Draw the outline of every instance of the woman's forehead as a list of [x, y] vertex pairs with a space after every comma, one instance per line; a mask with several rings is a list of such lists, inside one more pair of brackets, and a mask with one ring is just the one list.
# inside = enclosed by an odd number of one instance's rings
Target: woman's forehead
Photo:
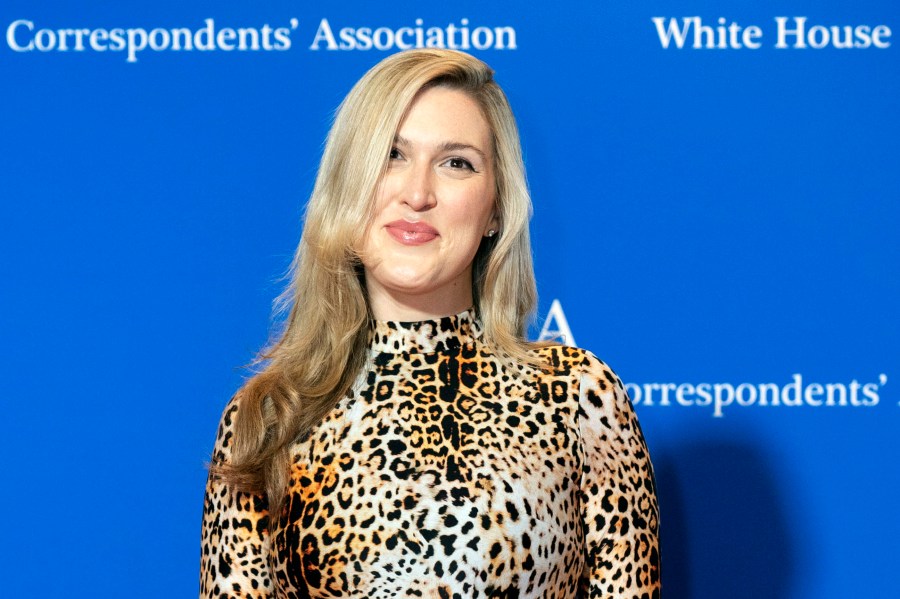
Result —
[[395, 140], [399, 143], [409, 145], [426, 144], [447, 149], [457, 149], [462, 146], [469, 146], [475, 148], [485, 156], [490, 155], [493, 136], [490, 125], [479, 103], [468, 92], [448, 87], [432, 87], [426, 89], [416, 97], [401, 122], [395, 135]]

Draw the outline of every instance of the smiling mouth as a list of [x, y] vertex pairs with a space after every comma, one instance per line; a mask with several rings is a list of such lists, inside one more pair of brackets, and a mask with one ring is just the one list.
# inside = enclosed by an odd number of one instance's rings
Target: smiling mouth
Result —
[[439, 236], [438, 230], [422, 222], [416, 222], [414, 223], [403, 220], [399, 220], [387, 224], [385, 227], [388, 233], [397, 241], [405, 245], [418, 245], [426, 243], [433, 240]]

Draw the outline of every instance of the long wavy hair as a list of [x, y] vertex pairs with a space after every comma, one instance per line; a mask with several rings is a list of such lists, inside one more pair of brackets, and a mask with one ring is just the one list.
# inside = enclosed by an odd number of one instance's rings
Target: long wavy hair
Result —
[[398, 53], [381, 61], [361, 78], [342, 102], [328, 136], [312, 195], [307, 206], [302, 236], [290, 269], [290, 284], [278, 300], [286, 316], [283, 327], [256, 359], [260, 368], [237, 393], [238, 405], [230, 460], [211, 464], [211, 473], [242, 490], [267, 494], [271, 513], [278, 513], [289, 483], [289, 445], [311, 431], [347, 392], [364, 366], [372, 321], [360, 260], [353, 248], [360, 247], [361, 237], [371, 219], [376, 188], [386, 168], [389, 153], [402, 120], [419, 92], [431, 86], [443, 86], [467, 93], [481, 107], [492, 134], [499, 236], [483, 239], [473, 262], [473, 290], [475, 307], [483, 324], [483, 340], [506, 358], [532, 361], [524, 334], [537, 302], [528, 226], [531, 208], [517, 127], [509, 104], [487, 64], [469, 55], [451, 50], [423, 49]]

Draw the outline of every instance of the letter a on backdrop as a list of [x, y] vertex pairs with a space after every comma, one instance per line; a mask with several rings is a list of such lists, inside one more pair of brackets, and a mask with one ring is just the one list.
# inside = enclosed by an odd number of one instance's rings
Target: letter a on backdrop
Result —
[[[552, 303], [546, 319], [537, 341], [550, 340], [560, 340], [565, 344], [571, 346], [576, 346], [575, 341], [560, 303], [558, 299], [554, 299]], [[551, 324], [555, 322], [556, 328], [551, 328]]]

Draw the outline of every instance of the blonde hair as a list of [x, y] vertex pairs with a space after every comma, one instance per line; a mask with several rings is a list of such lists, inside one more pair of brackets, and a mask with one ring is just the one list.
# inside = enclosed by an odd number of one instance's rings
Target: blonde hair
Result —
[[532, 361], [523, 335], [537, 303], [528, 226], [531, 209], [517, 127], [507, 99], [493, 79], [493, 71], [481, 61], [462, 52], [423, 48], [395, 54], [381, 61], [361, 78], [342, 102], [327, 139], [315, 186], [307, 207], [302, 237], [290, 269], [291, 283], [279, 299], [287, 317], [281, 334], [257, 358], [265, 367], [246, 382], [238, 394], [239, 405], [229, 463], [213, 462], [210, 472], [243, 490], [268, 493], [271, 513], [277, 513], [287, 489], [289, 474], [288, 445], [309, 432], [335, 405], [348, 390], [364, 365], [372, 320], [359, 258], [354, 251], [371, 216], [375, 191], [400, 124], [417, 95], [428, 86], [444, 86], [468, 93], [480, 106], [492, 132], [497, 211], [501, 234], [484, 239], [473, 262], [473, 291], [475, 306], [483, 324], [483, 341], [507, 358]]

